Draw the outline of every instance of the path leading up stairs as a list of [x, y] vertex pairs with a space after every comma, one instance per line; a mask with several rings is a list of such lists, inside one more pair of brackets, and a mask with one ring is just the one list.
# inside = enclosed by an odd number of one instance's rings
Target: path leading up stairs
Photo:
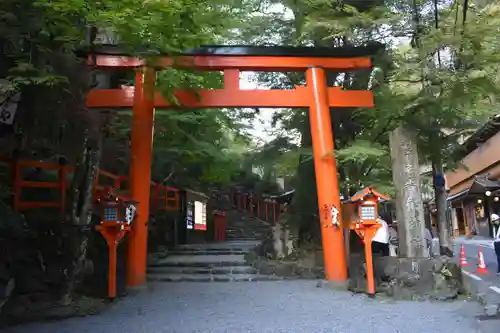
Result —
[[245, 263], [245, 254], [258, 245], [267, 232], [271, 232], [271, 224], [249, 217], [237, 212], [228, 212], [228, 226], [226, 235], [227, 241], [217, 243], [184, 245], [164, 253], [157, 254], [151, 258], [148, 267], [148, 281], [177, 282], [183, 281], [196, 282], [238, 282], [261, 281], [273, 281], [282, 279], [273, 275], [265, 275], [259, 274], [258, 270]]

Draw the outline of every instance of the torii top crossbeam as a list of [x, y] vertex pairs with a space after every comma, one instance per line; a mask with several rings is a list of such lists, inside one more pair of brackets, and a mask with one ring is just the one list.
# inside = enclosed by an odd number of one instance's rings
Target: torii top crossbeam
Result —
[[[312, 67], [320, 67], [326, 70], [341, 72], [348, 72], [372, 67], [370, 56], [380, 48], [381, 44], [375, 44], [369, 47], [331, 48], [312, 48], [236, 46], [208, 46], [184, 52], [174, 57], [164, 56], [149, 56], [153, 60], [148, 62], [148, 66], [159, 68], [169, 67], [188, 68], [204, 71], [224, 71], [224, 89], [199, 91], [195, 94], [187, 91], [176, 91], [176, 96], [183, 108], [259, 107], [307, 107], [310, 103], [310, 95], [303, 86], [297, 86], [292, 90], [241, 90], [239, 84], [240, 71], [290, 72], [303, 71]], [[102, 45], [86, 51], [80, 49], [79, 53], [88, 57], [89, 64], [103, 70], [120, 70], [138, 68], [145, 65], [145, 61], [136, 57], [132, 57], [117, 46], [111, 45]], [[124, 89], [108, 89], [92, 90], [87, 97], [87, 106], [99, 108], [130, 108], [133, 104], [133, 87]], [[344, 90], [340, 87], [328, 87], [328, 98], [330, 107], [373, 107], [373, 93], [366, 91]], [[165, 100], [160, 94], [156, 93], [154, 103], [156, 108], [179, 107]]]

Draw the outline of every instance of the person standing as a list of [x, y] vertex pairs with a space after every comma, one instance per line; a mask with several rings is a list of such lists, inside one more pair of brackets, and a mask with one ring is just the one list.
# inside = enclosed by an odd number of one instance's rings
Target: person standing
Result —
[[497, 260], [497, 275], [500, 275], [500, 219], [499, 215], [495, 214], [491, 214], [491, 220], [493, 232], [494, 244], [494, 249], [496, 254]]
[[377, 218], [377, 223], [381, 225], [377, 230], [372, 240], [372, 253], [380, 253], [384, 256], [390, 256], [389, 245], [389, 228], [387, 222], [381, 218]]

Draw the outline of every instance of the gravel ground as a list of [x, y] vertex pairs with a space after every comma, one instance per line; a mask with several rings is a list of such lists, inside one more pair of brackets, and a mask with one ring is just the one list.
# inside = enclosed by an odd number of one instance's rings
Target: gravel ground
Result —
[[321, 332], [390, 333], [394, 332], [417, 333], [469, 333], [478, 332], [475, 318], [476, 310], [475, 304], [467, 302], [442, 303], [420, 302], [393, 302], [383, 298], [370, 299], [365, 296], [317, 288], [314, 281], [281, 281], [276, 282], [222, 283], [166, 283], [150, 284], [147, 291], [122, 300], [102, 315], [83, 318], [78, 318], [57, 322], [33, 324], [6, 329], [2, 333], [133, 333], [156, 333], [233, 332], [237, 333], [252, 332], [258, 333], [275, 332], [292, 333], [297, 332], [312, 333]]

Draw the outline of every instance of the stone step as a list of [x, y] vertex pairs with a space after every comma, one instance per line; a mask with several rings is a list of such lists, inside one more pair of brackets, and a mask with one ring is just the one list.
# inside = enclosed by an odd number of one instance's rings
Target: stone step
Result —
[[246, 266], [244, 255], [208, 255], [200, 256], [178, 255], [172, 255], [165, 258], [156, 260], [149, 265], [151, 267], [170, 267], [174, 266], [181, 267], [210, 267], [233, 266]]
[[244, 230], [239, 229], [237, 230], [226, 230], [226, 233], [263, 233], [272, 232], [268, 229], [262, 229]]
[[232, 235], [226, 235], [226, 239], [229, 240], [234, 240], [241, 241], [248, 240], [257, 241], [261, 241], [263, 237], [263, 236], [258, 237], [260, 236], [252, 235], [250, 238], [250, 236]]
[[232, 233], [237, 232], [269, 232], [272, 230], [268, 228], [261, 228], [245, 229], [241, 229], [237, 228], [239, 229], [226, 229], [226, 232]]
[[233, 223], [229, 223], [225, 226], [228, 228], [242, 228], [246, 229], [247, 228], [269, 228], [273, 227], [269, 224], [255, 223]]
[[264, 235], [270, 233], [270, 231], [264, 230], [239, 230], [235, 231], [226, 231], [226, 235], [234, 235], [238, 234], [247, 235], [254, 235], [252, 234]]
[[232, 231], [228, 230], [227, 232], [226, 230], [226, 234], [245, 233], [243, 234], [250, 233], [268, 233], [271, 231], [265, 230], [238, 230]]
[[184, 252], [204, 252], [202, 251], [209, 252], [225, 252], [223, 251], [230, 252], [244, 252], [245, 250], [241, 247], [217, 247], [217, 244], [213, 247], [191, 246], [181, 247], [172, 249], [169, 253], [173, 251]]
[[236, 228], [234, 227], [241, 228], [250, 228], [255, 227], [259, 228], [261, 227], [265, 228], [269, 228], [273, 226], [270, 224], [261, 223], [249, 222], [245, 222], [243, 223], [228, 223], [226, 226], [229, 228]]
[[150, 274], [146, 277], [149, 281], [164, 282], [247, 282], [270, 281], [277, 281], [284, 279], [273, 275], [240, 274], [220, 275], [194, 274]]
[[239, 250], [240, 251], [228, 250], [221, 250], [223, 249], [216, 250], [212, 249], [202, 250], [197, 250], [184, 249], [180, 250], [172, 250], [167, 253], [170, 255], [176, 255], [187, 256], [185, 255], [194, 256], [215, 255], [244, 255], [248, 252], [247, 251]]
[[256, 274], [259, 272], [256, 268], [249, 266], [229, 266], [206, 268], [208, 267], [166, 267], [149, 267], [147, 271], [149, 275], [150, 274], [192, 274], [219, 275], [242, 274]]
[[236, 238], [237, 239], [243, 240], [244, 239], [261, 240], [266, 237], [264, 236], [266, 235], [254, 234], [227, 234], [226, 237], [226, 239], [228, 239], [232, 240]]

